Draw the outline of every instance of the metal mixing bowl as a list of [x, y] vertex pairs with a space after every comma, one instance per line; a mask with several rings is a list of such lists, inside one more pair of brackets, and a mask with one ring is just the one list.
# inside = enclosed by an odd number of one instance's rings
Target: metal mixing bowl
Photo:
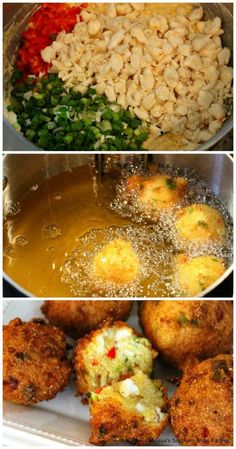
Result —
[[[3, 5], [4, 17], [4, 94], [6, 99], [9, 95], [9, 80], [13, 63], [16, 55], [16, 50], [19, 44], [21, 32], [24, 30], [29, 18], [34, 10], [38, 7], [37, 3], [32, 4], [20, 3], [6, 3]], [[222, 37], [223, 45], [229, 47], [233, 52], [233, 3], [199, 3], [204, 9], [206, 17], [210, 17], [219, 16], [222, 20], [222, 26], [225, 31]], [[26, 151], [41, 150], [37, 147], [32, 143], [24, 138], [23, 134], [16, 131], [4, 116], [3, 136], [4, 134], [4, 150], [11, 151]], [[223, 138], [233, 127], [233, 119], [232, 115], [224, 124], [220, 130], [208, 141], [198, 146], [195, 150], [207, 150], [211, 148]]]
[[[3, 194], [4, 214], [7, 204], [11, 201], [15, 202], [19, 200], [24, 193], [33, 185], [37, 182], [37, 184], [44, 182], [46, 178], [53, 176], [67, 169], [80, 166], [89, 163], [93, 161], [94, 155], [58, 154], [42, 155], [44, 154], [17, 154], [13, 155], [9, 154], [4, 157], [3, 173], [6, 178], [6, 187]], [[200, 177], [208, 183], [212, 188], [213, 192], [221, 198], [230, 214], [233, 218], [233, 159], [227, 154], [217, 154], [211, 153], [199, 154], [159, 154], [155, 153], [150, 156], [153, 162], [164, 163], [181, 168], [190, 168], [196, 170]], [[207, 289], [202, 292], [201, 296], [205, 296], [211, 292], [225, 280], [232, 273], [233, 265], [231, 265], [219, 279]], [[34, 296], [24, 289], [4, 272], [4, 278], [23, 295], [30, 296]], [[116, 159], [120, 157], [123, 164], [128, 156], [122, 155], [117, 155]]]

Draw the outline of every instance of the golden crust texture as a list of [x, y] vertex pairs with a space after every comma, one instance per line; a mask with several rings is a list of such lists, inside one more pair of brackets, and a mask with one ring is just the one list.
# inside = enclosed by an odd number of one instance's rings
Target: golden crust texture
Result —
[[46, 300], [42, 307], [42, 311], [47, 317], [50, 322], [51, 323], [60, 327], [69, 335], [74, 338], [82, 337], [87, 333], [99, 327], [99, 326], [103, 321], [108, 319], [115, 320], [126, 320], [130, 313], [132, 306], [132, 301], [110, 300], [106, 301], [102, 300], [93, 301], [89, 300]]
[[171, 424], [174, 433], [181, 445], [188, 446], [233, 446], [233, 365], [232, 356], [220, 354], [216, 357], [200, 363], [195, 362], [189, 365], [186, 369], [180, 386], [175, 393], [171, 400], [170, 416]]
[[3, 399], [20, 404], [31, 404], [54, 398], [58, 392], [63, 390], [69, 382], [71, 371], [70, 363], [66, 358], [66, 342], [64, 333], [55, 327], [45, 324], [42, 320], [25, 323], [18, 318], [16, 318], [3, 328]]
[[143, 301], [139, 309], [139, 319], [145, 335], [152, 343], [155, 349], [157, 349], [161, 356], [174, 366], [181, 367], [188, 357], [196, 357], [203, 359], [214, 356], [220, 353], [232, 353], [233, 329], [233, 306], [231, 301], [188, 300], [177, 300], [169, 301], [161, 300], [159, 301]]

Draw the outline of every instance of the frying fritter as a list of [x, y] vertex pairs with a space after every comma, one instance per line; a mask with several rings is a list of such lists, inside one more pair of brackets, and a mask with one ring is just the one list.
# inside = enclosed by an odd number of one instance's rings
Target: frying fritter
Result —
[[92, 393], [90, 399], [90, 405], [92, 432], [90, 443], [97, 445], [102, 445], [107, 442], [118, 441], [128, 441], [133, 444], [145, 445], [158, 438], [167, 425], [168, 421], [166, 390], [158, 379], [153, 381], [140, 371], [133, 376], [122, 381], [106, 387], [98, 394]]
[[158, 173], [146, 178], [139, 175], [133, 175], [127, 179], [127, 186], [126, 191], [129, 198], [130, 194], [132, 199], [132, 193], [136, 193], [137, 197], [135, 200], [136, 202], [138, 198], [141, 213], [147, 213], [154, 219], [159, 217], [161, 211], [169, 208], [180, 201], [184, 195], [188, 181], [181, 177], [171, 177], [165, 174], [160, 174]]
[[190, 364], [186, 369], [180, 385], [171, 400], [170, 416], [172, 429], [180, 444], [186, 446], [233, 446], [233, 363], [232, 356], [221, 354], [216, 357], [204, 361], [200, 363]]
[[22, 322], [20, 318], [16, 318], [3, 327], [3, 395], [5, 400], [20, 404], [33, 404], [41, 401], [53, 399], [58, 392], [62, 391], [69, 383], [71, 371], [70, 363], [66, 358], [66, 342], [64, 333], [57, 328], [46, 324], [42, 320], [29, 322]]
[[101, 329], [93, 331], [88, 335], [78, 341], [77, 345], [74, 352], [74, 365], [76, 376], [76, 390], [78, 394], [82, 394], [94, 391], [108, 384], [119, 380], [125, 376], [130, 376], [139, 370], [147, 374], [151, 374], [153, 367], [153, 360], [157, 354], [153, 349], [149, 341], [145, 338], [141, 337], [130, 327], [121, 321], [117, 321], [112, 324], [106, 324]]
[[222, 259], [218, 257], [210, 255], [199, 256], [191, 258], [189, 258], [184, 254], [179, 254], [176, 258], [176, 285], [178, 289], [183, 295], [187, 297], [195, 296], [199, 295], [202, 291], [209, 287], [218, 279], [223, 275], [226, 269], [224, 263]]
[[103, 248], [98, 252], [94, 258], [92, 268], [94, 277], [103, 282], [113, 283], [118, 284], [124, 284], [132, 282], [136, 279], [139, 273], [140, 267], [140, 263], [137, 255], [132, 247], [131, 242], [120, 238], [111, 241]]
[[140, 323], [143, 329], [145, 336], [147, 336], [163, 358], [173, 365], [181, 368], [188, 357], [196, 357], [203, 359], [214, 356], [220, 353], [232, 353], [233, 331], [233, 306], [231, 301], [193, 300], [161, 300], [159, 301], [143, 301], [139, 309], [139, 313]]
[[175, 226], [178, 232], [179, 237], [184, 239], [193, 241], [204, 242], [208, 240], [223, 241], [226, 236], [226, 230], [223, 218], [222, 217], [218, 210], [212, 207], [205, 204], [193, 204], [178, 211]]
[[41, 309], [51, 323], [63, 329], [70, 336], [76, 338], [81, 337], [93, 330], [99, 327], [102, 322], [109, 319], [116, 321], [117, 320], [126, 320], [130, 313], [132, 306], [132, 301], [126, 300], [125, 301], [119, 300], [85, 300], [46, 300]]

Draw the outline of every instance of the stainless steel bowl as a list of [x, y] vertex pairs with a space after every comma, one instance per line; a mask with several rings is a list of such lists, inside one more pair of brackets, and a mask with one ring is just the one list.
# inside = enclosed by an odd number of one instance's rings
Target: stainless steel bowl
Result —
[[[36, 182], [40, 184], [47, 178], [55, 175], [70, 168], [77, 167], [93, 161], [94, 155], [79, 154], [52, 154], [48, 155], [38, 154], [16, 154], [4, 156], [3, 173], [7, 180], [7, 184], [3, 194], [4, 213], [6, 209], [6, 205], [11, 201], [18, 201], [23, 194]], [[178, 167], [195, 169], [198, 173], [212, 188], [214, 193], [221, 198], [230, 214], [233, 218], [233, 159], [227, 154], [187, 154], [183, 155], [179, 154], [156, 154], [152, 154], [153, 162], [166, 163]], [[210, 293], [218, 286], [229, 276], [233, 269], [232, 264], [219, 279], [201, 294], [202, 297]], [[29, 296], [34, 296], [28, 292], [5, 273], [3, 278], [24, 295]], [[122, 157], [122, 164], [128, 156], [121, 155], [116, 157]]]
[[[6, 3], [3, 5], [4, 17], [4, 92], [5, 100], [9, 95], [9, 82], [12, 66], [14, 62], [17, 48], [19, 44], [21, 32], [24, 30], [28, 20], [34, 10], [38, 7], [37, 3], [32, 4], [26, 3]], [[222, 37], [223, 45], [229, 47], [233, 52], [233, 3], [199, 3], [204, 9], [206, 17], [210, 17], [219, 16], [222, 21], [222, 26], [225, 31]], [[26, 151], [41, 150], [29, 141], [10, 124], [6, 117], [4, 117], [3, 135], [4, 137], [4, 150], [11, 151]], [[208, 141], [198, 146], [194, 151], [202, 151], [209, 150], [231, 131], [233, 127], [233, 119], [232, 115], [224, 124], [220, 130]]]

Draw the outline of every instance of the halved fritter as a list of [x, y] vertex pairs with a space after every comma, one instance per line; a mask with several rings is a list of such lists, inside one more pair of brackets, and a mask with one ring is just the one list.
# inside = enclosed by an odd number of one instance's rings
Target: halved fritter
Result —
[[151, 380], [146, 375], [139, 371], [133, 376], [110, 386], [104, 387], [99, 394], [92, 393], [90, 399], [90, 405], [92, 432], [90, 440], [91, 444], [101, 445], [107, 442], [118, 441], [127, 441], [133, 444], [144, 445], [158, 438], [165, 428], [168, 422], [166, 390], [159, 380]]
[[151, 343], [145, 338], [139, 336], [133, 329], [123, 322], [116, 322], [112, 324], [106, 324], [100, 329], [92, 332], [88, 335], [78, 341], [74, 353], [74, 365], [76, 376], [76, 390], [78, 394], [82, 394], [94, 391], [110, 383], [114, 382], [131, 375], [140, 370], [147, 374], [151, 374], [153, 367], [153, 361], [157, 354], [152, 348]]

